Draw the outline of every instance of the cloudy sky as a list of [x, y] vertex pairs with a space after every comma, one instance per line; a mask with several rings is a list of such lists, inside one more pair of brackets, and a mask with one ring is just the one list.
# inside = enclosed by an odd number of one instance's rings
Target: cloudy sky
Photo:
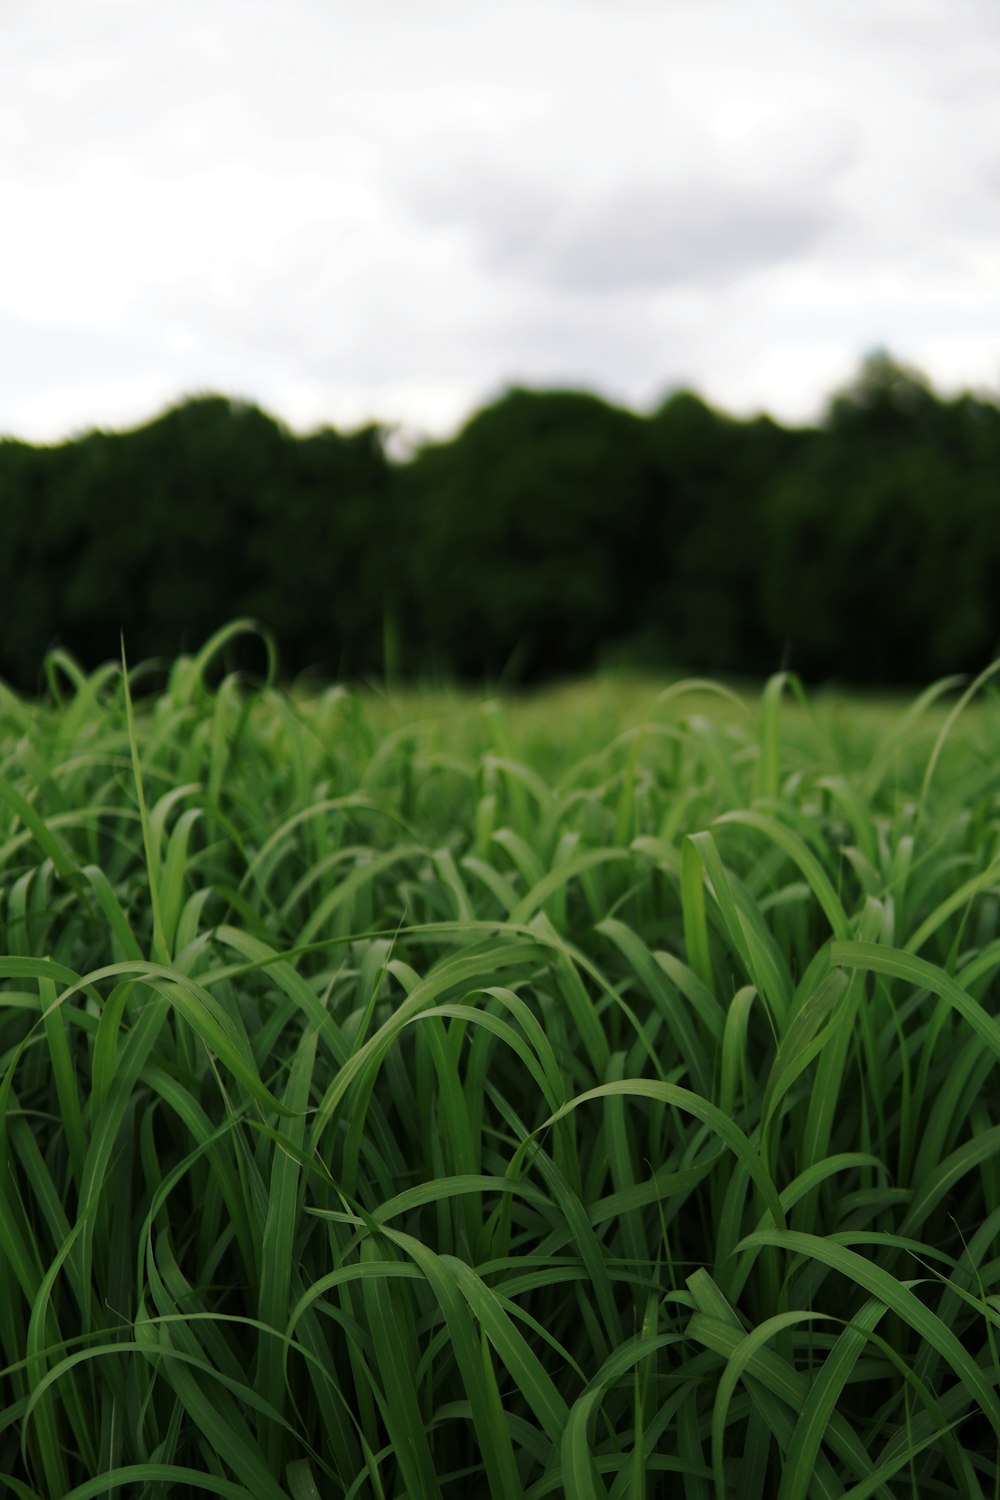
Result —
[[128, 426], [188, 392], [213, 389], [253, 398], [297, 428], [378, 419], [441, 434], [509, 383], [587, 387], [643, 409], [681, 383], [732, 409], [804, 420], [879, 345], [925, 369], [940, 386], [1000, 388], [1000, 3], [992, 0], [554, 0], [0, 0], [0, 433], [51, 440], [93, 425]]

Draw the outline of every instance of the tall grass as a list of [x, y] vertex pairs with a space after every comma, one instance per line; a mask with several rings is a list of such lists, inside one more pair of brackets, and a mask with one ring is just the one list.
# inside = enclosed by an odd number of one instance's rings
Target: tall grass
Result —
[[358, 1497], [615, 1497], [995, 1497], [1000, 1493], [1000, 1107], [997, 1094], [1000, 895], [998, 714], [984, 682], [970, 704], [944, 683], [903, 714], [814, 710], [780, 677], [753, 703], [707, 684], [675, 685], [629, 724], [605, 709], [599, 691], [504, 706], [424, 699], [422, 721], [399, 704], [334, 690], [305, 700], [229, 678], [205, 685], [219, 640], [162, 684], [111, 666], [90, 676], [54, 657], [45, 704], [0, 695], [0, 1484], [18, 1500], [95, 1496]]

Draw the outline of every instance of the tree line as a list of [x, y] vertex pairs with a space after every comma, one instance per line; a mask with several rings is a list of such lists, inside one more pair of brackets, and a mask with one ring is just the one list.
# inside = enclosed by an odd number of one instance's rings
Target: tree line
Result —
[[190, 399], [133, 432], [93, 432], [54, 447], [0, 441], [0, 602], [0, 678], [33, 689], [44, 653], [60, 644], [89, 667], [118, 654], [122, 630], [131, 661], [193, 649], [233, 616], [254, 616], [274, 633], [286, 677], [314, 668], [326, 677], [436, 674], [473, 679], [537, 680], [618, 659], [664, 669], [766, 674], [785, 664], [810, 681], [832, 678], [861, 685], [909, 684], [984, 666], [1000, 649], [1000, 404], [971, 392], [944, 400], [920, 374], [881, 354], [870, 357], [813, 428], [787, 428], [764, 416], [738, 421], [689, 392], [674, 393], [645, 417], [582, 392], [513, 389], [477, 414], [449, 441], [425, 444], [404, 461], [392, 459], [381, 427], [297, 436], [254, 405], [216, 395]]

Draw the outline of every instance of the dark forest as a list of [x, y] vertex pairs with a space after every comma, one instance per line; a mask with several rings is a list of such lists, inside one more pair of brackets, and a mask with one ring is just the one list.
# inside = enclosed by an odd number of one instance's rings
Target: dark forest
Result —
[[671, 671], [761, 675], [786, 666], [812, 682], [834, 679], [861, 685], [904, 685], [983, 666], [1000, 648], [1000, 405], [988, 395], [939, 396], [920, 374], [881, 354], [870, 356], [813, 428], [787, 428], [764, 416], [743, 420], [723, 414], [692, 393], [676, 392], [643, 416], [583, 392], [512, 389], [476, 415], [450, 441], [425, 444], [404, 462], [390, 458], [387, 431], [376, 425], [346, 434], [329, 428], [298, 437], [253, 404], [215, 395], [192, 397], [136, 431], [89, 433], [55, 447], [0, 441], [1, 597], [0, 676], [28, 691], [39, 685], [44, 654], [59, 645], [88, 667], [119, 653], [122, 632], [131, 661], [189, 650], [234, 616], [252, 616], [273, 634], [286, 680], [311, 669], [326, 678], [378, 676], [533, 681], [619, 663]]

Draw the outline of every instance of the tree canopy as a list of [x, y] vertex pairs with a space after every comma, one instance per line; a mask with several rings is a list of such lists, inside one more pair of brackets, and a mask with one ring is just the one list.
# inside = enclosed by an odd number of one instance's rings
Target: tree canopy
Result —
[[192, 648], [233, 615], [255, 615], [274, 632], [287, 675], [313, 667], [330, 676], [380, 673], [390, 650], [394, 669], [472, 677], [537, 679], [624, 657], [667, 669], [762, 673], [788, 663], [809, 680], [833, 676], [860, 684], [912, 683], [948, 671], [977, 669], [1000, 650], [998, 483], [1000, 472], [1000, 406], [984, 395], [941, 398], [920, 374], [879, 353], [870, 357], [814, 428], [786, 428], [766, 417], [738, 421], [689, 392], [676, 392], [645, 417], [583, 392], [512, 389], [472, 417], [450, 441], [428, 443], [403, 463], [391, 461], [381, 427], [297, 436], [253, 404], [215, 395], [194, 397], [130, 433], [91, 432], [55, 447], [0, 441], [1, 597], [0, 674], [21, 687], [34, 686], [45, 650], [59, 643], [89, 666], [116, 653], [123, 629], [132, 660]]

